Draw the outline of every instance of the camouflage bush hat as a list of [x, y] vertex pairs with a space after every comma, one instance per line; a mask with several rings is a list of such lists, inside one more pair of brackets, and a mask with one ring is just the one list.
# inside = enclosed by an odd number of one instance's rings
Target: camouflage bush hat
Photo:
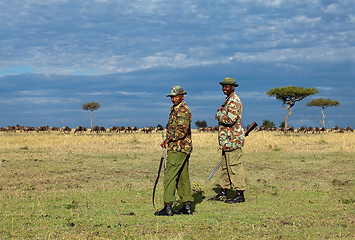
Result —
[[187, 94], [187, 92], [183, 90], [184, 89], [180, 86], [175, 86], [171, 88], [171, 92], [169, 96], [168, 94], [167, 97], [171, 97], [179, 95], [183, 95]]
[[235, 79], [228, 77], [223, 79], [225, 80], [224, 81], [219, 83], [222, 85], [231, 85], [237, 87], [240, 85], [236, 84], [236, 83]]

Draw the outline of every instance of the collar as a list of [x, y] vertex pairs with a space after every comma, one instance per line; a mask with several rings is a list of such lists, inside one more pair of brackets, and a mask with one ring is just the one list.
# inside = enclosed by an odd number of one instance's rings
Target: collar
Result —
[[227, 95], [225, 102], [221, 105], [224, 106], [225, 106], [230, 98], [236, 94], [234, 91], [233, 93], [231, 93], [228, 97]]
[[171, 107], [171, 111], [172, 110], [179, 108], [181, 105], [185, 104], [184, 100], [182, 100], [178, 105], [174, 106]]
[[231, 96], [236, 94], [237, 93], [233, 92], [228, 96], [226, 98], [227, 101], [230, 97], [233, 97]]

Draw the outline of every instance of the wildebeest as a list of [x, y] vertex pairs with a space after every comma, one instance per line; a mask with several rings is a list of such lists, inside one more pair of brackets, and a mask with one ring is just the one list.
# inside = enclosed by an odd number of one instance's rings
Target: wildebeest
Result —
[[50, 127], [49, 130], [52, 131], [60, 131], [60, 128], [58, 127]]
[[36, 131], [36, 128], [34, 127], [25, 127], [24, 130], [24, 132], [27, 132]]
[[24, 128], [26, 127], [18, 125], [16, 127], [16, 131], [20, 131], [20, 132], [24, 131]]
[[6, 132], [16, 132], [16, 127], [14, 126], [7, 126], [5, 129]]
[[103, 127], [95, 126], [89, 131], [92, 132], [101, 133], [106, 132], [106, 129], [102, 126]]
[[79, 132], [86, 132], [87, 130], [87, 128], [85, 127], [79, 126], [75, 128], [74, 133]]
[[125, 127], [124, 126], [120, 126], [119, 128], [118, 126], [118, 132], [121, 133], [121, 131], [125, 131]]
[[61, 131], [65, 133], [70, 133], [71, 132], [71, 128], [67, 126], [63, 127], [62, 127]]
[[218, 131], [218, 126], [214, 127], [198, 127], [198, 130], [196, 131], [201, 132], [211, 132]]
[[207, 128], [205, 127], [198, 127], [198, 131], [197, 129], [198, 132], [203, 132], [207, 131]]
[[132, 133], [132, 128], [128, 126], [128, 127], [125, 128], [125, 133], [129, 132]]
[[346, 131], [350, 131], [353, 132], [353, 128], [351, 127], [346, 127], [342, 130]]
[[156, 128], [156, 132], [160, 131], [164, 131], [164, 127], [160, 125], [159, 124]]
[[119, 128], [120, 127], [114, 126], [111, 127], [107, 130], [110, 132], [118, 132]]
[[152, 131], [156, 128], [152, 127], [144, 127], [139, 131], [146, 133], [152, 133]]
[[37, 128], [37, 132], [45, 132], [49, 130], [49, 127], [47, 126], [41, 126]]

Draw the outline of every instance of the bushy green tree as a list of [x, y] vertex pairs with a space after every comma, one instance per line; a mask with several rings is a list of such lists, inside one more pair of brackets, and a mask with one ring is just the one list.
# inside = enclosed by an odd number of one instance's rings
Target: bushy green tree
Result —
[[100, 109], [100, 104], [96, 102], [88, 102], [82, 105], [82, 107], [83, 110], [90, 110], [91, 114], [91, 130], [93, 127], [93, 111], [98, 109], [99, 107]]
[[288, 87], [274, 88], [270, 89], [267, 93], [270, 97], [275, 96], [277, 100], [281, 101], [283, 105], [287, 105], [286, 109], [288, 110], [288, 114], [286, 116], [285, 125], [285, 129], [287, 129], [288, 121], [288, 119], [292, 112], [291, 113], [291, 108], [295, 105], [297, 101], [302, 101], [305, 97], [318, 93], [318, 90], [315, 88], [307, 88], [292, 86], [286, 86]]
[[271, 128], [275, 127], [275, 126], [274, 122], [271, 121], [267, 119], [264, 119], [263, 122], [262, 126], [264, 127]]
[[324, 110], [328, 107], [338, 106], [340, 103], [338, 101], [329, 99], [317, 98], [319, 99], [313, 99], [311, 102], [307, 103], [307, 106], [317, 106], [322, 108], [322, 120], [319, 120], [325, 129], [325, 119], [326, 115], [324, 114]]
[[207, 122], [203, 120], [201, 121], [199, 120], [195, 122], [195, 124], [198, 128], [202, 127], [203, 128], [207, 127]]

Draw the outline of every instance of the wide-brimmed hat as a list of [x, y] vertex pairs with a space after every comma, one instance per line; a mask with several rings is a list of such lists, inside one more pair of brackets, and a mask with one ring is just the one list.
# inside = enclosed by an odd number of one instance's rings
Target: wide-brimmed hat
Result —
[[236, 87], [240, 86], [236, 83], [235, 79], [228, 77], [226, 79], [225, 77], [223, 82], [218, 82], [222, 85], [231, 85]]
[[175, 86], [171, 88], [171, 92], [168, 96], [167, 94], [167, 97], [171, 97], [179, 95], [183, 95], [187, 94], [187, 92], [183, 90], [184, 89], [180, 86]]

